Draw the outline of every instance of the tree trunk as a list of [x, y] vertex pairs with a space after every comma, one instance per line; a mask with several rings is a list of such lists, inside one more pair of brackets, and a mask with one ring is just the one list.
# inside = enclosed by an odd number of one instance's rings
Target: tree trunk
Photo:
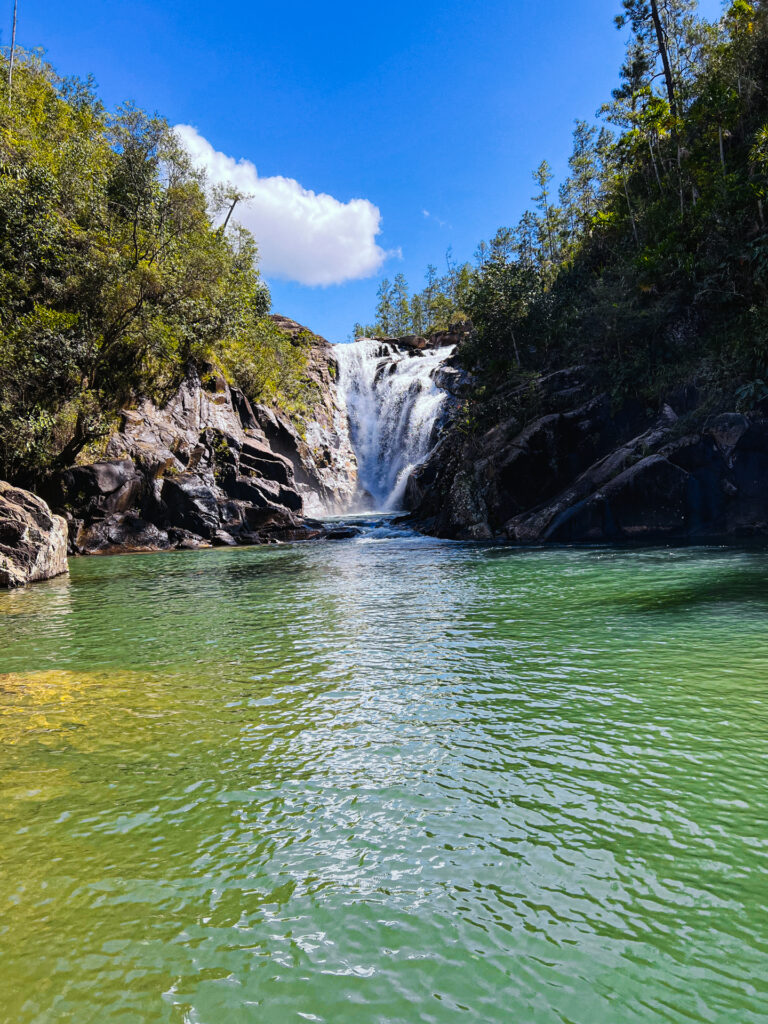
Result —
[[673, 117], [677, 118], [677, 107], [675, 95], [674, 82], [670, 63], [665, 35], [659, 12], [657, 0], [651, 0], [651, 10], [660, 56], [662, 61], [670, 108]]
[[723, 133], [722, 126], [718, 124], [720, 159], [723, 173], [725, 176], [726, 170], [726, 166], [725, 162], [724, 149]]
[[622, 172], [622, 176], [625, 194], [628, 206], [628, 210], [632, 224], [634, 239], [639, 251], [640, 248], [639, 237], [629, 194], [626, 176], [624, 172]]
[[652, 140], [649, 136], [648, 140], [650, 153], [657, 183], [661, 194], [663, 195], [663, 188], [659, 172], [654, 153]]
[[514, 348], [515, 356], [518, 368], [521, 368], [521, 361], [517, 344], [514, 332], [511, 332], [513, 346]]
[[12, 37], [9, 64], [8, 87], [8, 103], [10, 108], [12, 100], [13, 74], [15, 57], [15, 48], [17, 21], [17, 10], [18, 0], [14, 0], [14, 7], [12, 29]]
[[231, 205], [221, 229], [223, 235], [225, 233], [230, 219], [238, 202], [240, 197], [239, 196], [234, 198]]
[[93, 440], [94, 436], [90, 434], [86, 428], [85, 421], [82, 411], [79, 411], [76, 420], [73, 436], [54, 460], [54, 467], [59, 470], [69, 468], [73, 464], [76, 457], [89, 441]]

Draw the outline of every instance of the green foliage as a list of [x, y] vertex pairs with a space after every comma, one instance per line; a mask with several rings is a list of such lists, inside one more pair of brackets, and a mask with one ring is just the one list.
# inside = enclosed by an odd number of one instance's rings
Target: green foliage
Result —
[[303, 334], [294, 339], [282, 333], [271, 320], [260, 320], [253, 330], [237, 338], [224, 348], [220, 357], [220, 363], [228, 379], [238, 384], [248, 396], [267, 404], [278, 406], [289, 416], [301, 420], [312, 401], [313, 395], [305, 373], [312, 338]]
[[[239, 197], [222, 191], [211, 196], [166, 122], [129, 106], [108, 115], [87, 83], [63, 80], [34, 54], [22, 54], [15, 67], [13, 103], [0, 106], [0, 476], [28, 482], [71, 459], [106, 433], [118, 408], [144, 394], [162, 400], [192, 366], [218, 362], [252, 398], [299, 407], [306, 350], [277, 335], [266, 317], [270, 296], [255, 267], [258, 252], [253, 238], [239, 225], [215, 228], [210, 214], [225, 205], [230, 212]], [[0, 58], [0, 74], [7, 75], [7, 64]]]
[[404, 274], [398, 273], [392, 282], [385, 278], [381, 281], [377, 294], [376, 321], [373, 325], [355, 324], [353, 330], [354, 339], [366, 336], [381, 337], [394, 337], [408, 335], [420, 335], [447, 330], [450, 324], [467, 319], [466, 309], [473, 289], [473, 273], [469, 264], [458, 266], [454, 263], [450, 250], [446, 255], [447, 273], [440, 277], [435, 266], [429, 265], [426, 272], [424, 289], [411, 295]]

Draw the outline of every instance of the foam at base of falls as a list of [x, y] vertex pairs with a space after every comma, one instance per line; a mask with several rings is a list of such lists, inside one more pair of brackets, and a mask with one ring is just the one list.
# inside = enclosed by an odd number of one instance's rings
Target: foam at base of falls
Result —
[[454, 349], [428, 350], [416, 356], [396, 345], [371, 339], [362, 339], [356, 342], [334, 346], [339, 366], [339, 389], [346, 403], [351, 439], [357, 456], [360, 489], [370, 494], [374, 507], [383, 510], [394, 510], [401, 507], [408, 478], [413, 468], [423, 461], [431, 449], [435, 424], [447, 398], [447, 393], [436, 386], [433, 379], [434, 372], [450, 355]]

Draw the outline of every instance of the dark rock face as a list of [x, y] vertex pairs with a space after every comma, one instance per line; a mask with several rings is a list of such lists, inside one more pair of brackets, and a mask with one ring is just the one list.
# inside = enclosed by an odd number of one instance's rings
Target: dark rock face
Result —
[[163, 478], [160, 494], [160, 500], [165, 516], [170, 523], [207, 539], [212, 538], [219, 528], [221, 518], [218, 499], [214, 488], [192, 473], [184, 473], [177, 476]]
[[416, 526], [440, 536], [519, 543], [680, 543], [768, 535], [768, 420], [729, 413], [704, 421], [695, 432], [681, 436], [675, 412], [667, 405], [654, 420], [643, 411], [627, 409], [616, 415], [606, 395], [588, 396], [577, 369], [557, 373], [541, 382], [542, 404], [550, 410], [522, 427], [514, 417], [502, 422], [479, 439], [468, 443], [449, 427], [426, 463], [414, 472], [405, 495]]
[[[297, 466], [307, 489], [321, 484], [312, 475], [309, 456], [302, 452], [300, 438], [290, 422], [267, 409], [252, 407], [244, 395], [215, 376], [207, 386], [193, 373], [163, 409], [146, 400], [137, 409], [124, 411], [122, 429], [109, 440], [106, 458], [90, 465], [72, 467], [50, 482], [48, 495], [54, 507], [63, 511], [68, 519], [70, 550], [76, 553], [108, 553], [261, 543], [314, 538], [324, 533], [320, 525], [303, 520], [304, 502], [297, 479]], [[269, 426], [273, 441], [260, 424]]]
[[42, 498], [0, 480], [0, 587], [16, 587], [53, 577], [67, 572], [67, 527], [63, 517], [53, 514]]

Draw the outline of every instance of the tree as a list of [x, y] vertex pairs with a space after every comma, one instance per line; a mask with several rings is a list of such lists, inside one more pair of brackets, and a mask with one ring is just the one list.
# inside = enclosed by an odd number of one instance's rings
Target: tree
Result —
[[621, 28], [628, 24], [635, 38], [630, 47], [630, 57], [635, 75], [640, 71], [641, 78], [651, 75], [651, 84], [655, 77], [662, 77], [672, 119], [677, 120], [684, 108], [679, 101], [686, 99], [689, 84], [698, 67], [699, 57], [705, 34], [701, 21], [696, 16], [697, 0], [623, 0], [624, 13], [616, 18], [616, 25]]
[[540, 192], [533, 199], [541, 213], [539, 224], [539, 247], [541, 251], [545, 252], [551, 262], [555, 262], [555, 248], [554, 239], [556, 215], [550, 204], [550, 184], [553, 178], [553, 174], [548, 163], [545, 159], [533, 174], [534, 181], [538, 184]]
[[404, 274], [398, 273], [394, 279], [391, 297], [393, 310], [392, 323], [392, 334], [401, 336], [407, 334], [411, 329], [411, 314], [408, 284]]
[[414, 335], [421, 335], [425, 333], [424, 310], [422, 297], [419, 293], [415, 293], [411, 299], [410, 305], [411, 313], [411, 328]]
[[222, 233], [226, 233], [229, 222], [238, 203], [247, 202], [253, 198], [252, 194], [245, 193], [230, 184], [216, 184], [211, 191], [210, 203], [212, 214], [219, 215], [226, 210], [225, 218], [219, 229]]
[[430, 263], [427, 267], [425, 275], [425, 287], [422, 293], [422, 298], [427, 331], [431, 330], [434, 326], [439, 316], [439, 304], [440, 285], [436, 266]]
[[377, 294], [378, 301], [376, 309], [376, 328], [377, 332], [384, 336], [388, 336], [392, 333], [394, 325], [394, 307], [393, 302], [392, 287], [388, 279], [385, 278], [380, 284]]
[[8, 105], [10, 106], [12, 102], [13, 88], [13, 74], [15, 61], [16, 45], [17, 17], [18, 0], [14, 0], [12, 28], [12, 35], [10, 53], [8, 67]]

